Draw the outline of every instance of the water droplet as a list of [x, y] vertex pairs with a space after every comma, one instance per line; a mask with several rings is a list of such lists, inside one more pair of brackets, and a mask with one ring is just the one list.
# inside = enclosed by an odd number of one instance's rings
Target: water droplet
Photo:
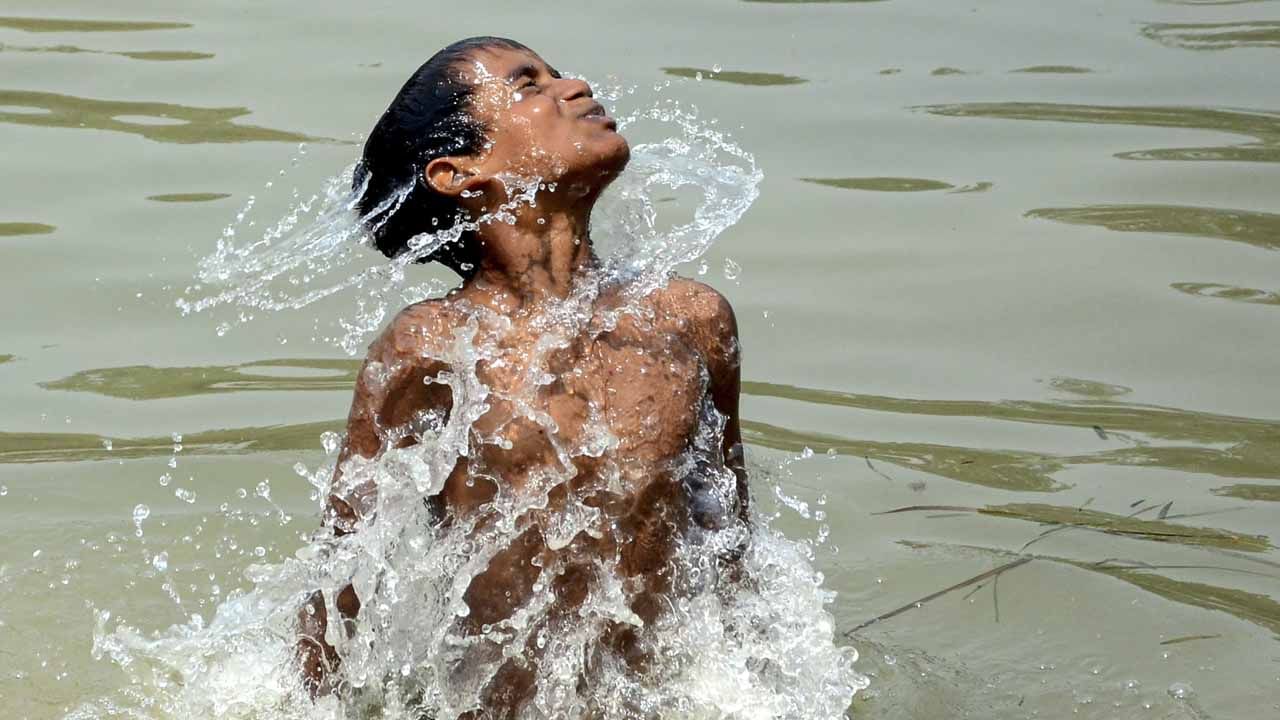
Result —
[[105, 450], [109, 451], [113, 451], [113, 444], [111, 439], [106, 438], [102, 440], [102, 444]]
[[163, 572], [168, 569], [168, 556], [167, 552], [160, 552], [152, 558], [151, 564], [156, 571]]
[[150, 508], [144, 504], [137, 504], [133, 510], [132, 515], [135, 526], [135, 535], [140, 538], [143, 536], [142, 522], [150, 516]]
[[322, 446], [326, 454], [334, 454], [338, 449], [341, 442], [341, 437], [338, 433], [332, 432], [326, 432], [321, 434], [321, 440]]
[[731, 259], [725, 258], [723, 273], [726, 279], [735, 280], [739, 277], [742, 268], [738, 263]]
[[1181, 682], [1176, 682], [1170, 685], [1167, 692], [1173, 698], [1177, 700], [1187, 700], [1192, 698], [1195, 694], [1193, 688], [1189, 684]]

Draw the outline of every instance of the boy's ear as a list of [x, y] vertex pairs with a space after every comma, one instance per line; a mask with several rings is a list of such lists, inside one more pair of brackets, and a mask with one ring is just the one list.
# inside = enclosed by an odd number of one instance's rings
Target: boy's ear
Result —
[[484, 179], [470, 172], [467, 165], [462, 158], [447, 156], [431, 160], [423, 170], [423, 179], [434, 191], [443, 195], [454, 197], [461, 195], [462, 191], [476, 189], [472, 186], [483, 184]]

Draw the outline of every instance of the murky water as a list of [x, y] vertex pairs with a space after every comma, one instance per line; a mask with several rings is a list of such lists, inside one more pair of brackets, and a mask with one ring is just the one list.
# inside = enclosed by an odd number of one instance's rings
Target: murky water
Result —
[[[254, 564], [283, 562], [317, 525], [311, 486], [291, 469], [322, 464], [321, 434], [340, 425], [356, 368], [334, 344], [346, 334], [334, 304], [260, 316], [221, 335], [209, 315], [181, 316], [173, 306], [224, 229], [254, 195], [256, 233], [351, 162], [366, 129], [411, 68], [447, 41], [479, 32], [512, 35], [539, 49], [559, 66], [695, 105], [753, 153], [766, 178], [749, 213], [685, 272], [716, 284], [737, 307], [744, 345], [744, 435], [765, 502], [772, 483], [825, 512], [831, 535], [812, 560], [838, 598], [830, 608], [872, 682], [850, 709], [853, 717], [1066, 717], [1257, 718], [1280, 712], [1280, 557], [1273, 546], [1280, 521], [1280, 374], [1274, 352], [1280, 139], [1280, 4], [1273, 2], [1079, 2], [1066, 9], [1003, 0], [971, 7], [919, 2], [723, 2], [607, 6], [436, 6], [394, 1], [361, 10], [333, 3], [190, 4], [8, 2], [0, 18], [0, 123], [7, 171], [0, 234], [6, 259], [0, 381], [0, 699], [10, 717], [51, 718], [127, 687], [129, 674], [89, 653], [101, 610], [147, 634], [212, 614]], [[784, 507], [774, 526], [798, 541], [818, 537], [820, 524]], [[914, 602], [1024, 557], [1035, 559], [915, 606]]]

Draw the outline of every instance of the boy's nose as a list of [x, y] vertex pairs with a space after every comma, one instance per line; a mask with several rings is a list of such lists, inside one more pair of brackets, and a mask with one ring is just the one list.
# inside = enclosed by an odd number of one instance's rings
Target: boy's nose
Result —
[[591, 87], [585, 80], [565, 78], [561, 82], [565, 83], [561, 96], [562, 102], [568, 102], [583, 97], [592, 98], [593, 94]]

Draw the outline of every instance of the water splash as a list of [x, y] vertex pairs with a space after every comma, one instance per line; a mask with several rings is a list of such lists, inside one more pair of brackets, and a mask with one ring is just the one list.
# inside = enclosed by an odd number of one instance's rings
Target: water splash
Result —
[[[409, 250], [389, 261], [375, 250], [366, 224], [406, 198], [408, 187], [362, 217], [355, 208], [368, 183], [352, 192], [354, 163], [326, 181], [320, 191], [305, 195], [294, 187], [290, 209], [257, 237], [241, 238], [255, 229], [258, 198], [251, 195], [217, 242], [214, 252], [200, 260], [197, 280], [175, 304], [184, 315], [229, 307], [235, 314], [216, 325], [220, 336], [262, 314], [300, 310], [332, 296], [342, 296], [348, 309], [334, 319], [343, 332], [333, 339], [349, 354], [355, 354], [371, 334], [382, 326], [392, 305], [410, 304], [443, 292], [448, 288], [442, 281], [410, 282], [405, 270], [447, 243], [455, 242], [465, 232], [491, 222], [512, 222], [520, 206], [536, 203], [537, 192], [556, 191], [536, 178], [505, 177], [511, 199], [491, 212], [442, 232], [421, 235], [410, 242]], [[677, 266], [700, 258], [723, 231], [737, 222], [756, 198], [761, 177], [753, 156], [677, 100], [667, 99], [617, 115], [619, 131], [636, 128], [664, 139], [634, 146], [627, 170], [613, 183], [593, 214], [592, 233], [595, 244], [607, 253], [602, 279], [627, 282], [634, 294], [645, 295], [662, 284]], [[690, 222], [666, 223], [654, 193], [693, 189], [701, 193]], [[603, 102], [617, 102], [634, 94], [635, 88], [605, 86], [595, 94]], [[291, 164], [295, 166], [308, 154], [304, 143]], [[269, 181], [264, 190], [273, 191], [276, 181]]]
[[[626, 572], [617, 518], [583, 497], [620, 497], [635, 473], [598, 407], [578, 433], [564, 433], [539, 400], [557, 353], [616, 327], [624, 314], [641, 325], [654, 322], [646, 302], [665, 287], [677, 267], [697, 260], [754, 202], [762, 175], [751, 156], [692, 109], [665, 100], [618, 117], [620, 126], [659, 132], [663, 140], [633, 147], [631, 164], [596, 208], [592, 237], [605, 252], [599, 270], [532, 322], [538, 336], [513, 357], [510, 319], [475, 307], [449, 338], [437, 338], [419, 359], [449, 368], [426, 380], [449, 387], [451, 412], [423, 415], [397, 437], [416, 441], [366, 459], [355, 454], [338, 466], [339, 436], [322, 437], [329, 462], [315, 469], [294, 466], [323, 499], [332, 492], [358, 511], [358, 532], [317, 531], [292, 559], [246, 568], [254, 589], [220, 598], [215, 612], [149, 637], [99, 610], [94, 655], [114, 662], [129, 678], [124, 690], [78, 709], [69, 717], [240, 718], [461, 718], [488, 704], [488, 687], [518, 669], [533, 689], [518, 718], [843, 718], [853, 695], [868, 684], [853, 668], [857, 651], [836, 645], [822, 574], [812, 567], [814, 546], [826, 541], [825, 525], [814, 540], [791, 541], [772, 525], [784, 509], [821, 523], [824, 514], [780, 492], [767, 476], [752, 478], [758, 496], [771, 486], [778, 510], [770, 515], [754, 505], [748, 518], [734, 512], [737, 480], [721, 453], [725, 419], [704, 399], [686, 452], [644, 472], [673, 479], [696, 476], [701, 500], [691, 511], [713, 517], [676, 533], [669, 561], [643, 578]], [[393, 304], [416, 301], [444, 288], [410, 281], [409, 266], [472, 226], [505, 221], [552, 188], [538, 179], [510, 179], [512, 201], [469, 224], [413, 239], [408, 252], [389, 262], [372, 250], [347, 167], [254, 240], [237, 242], [254, 225], [252, 197], [199, 269], [199, 281], [178, 304], [185, 314], [232, 307], [238, 324], [264, 313], [302, 310], [325, 298], [348, 299], [356, 314], [337, 320], [345, 331], [337, 343], [350, 354], [382, 323]], [[423, 498], [439, 494], [455, 467], [463, 465], [473, 479], [504, 473], [484, 460], [490, 447], [510, 447], [502, 432], [482, 432], [476, 423], [499, 401], [544, 433], [554, 458], [474, 512], [453, 514], [446, 523]], [[341, 691], [311, 700], [295, 661], [298, 609], [320, 590], [329, 619], [341, 617], [335, 599], [348, 584], [362, 601], [353, 635], [332, 619], [325, 637], [343, 659], [330, 676]], [[532, 580], [504, 615], [477, 617], [466, 595], [479, 576], [534, 537], [540, 549], [531, 554]], [[679, 208], [657, 202], [658, 193], [693, 191], [692, 220], [670, 217]], [[661, 576], [663, 611], [640, 617], [646, 581]], [[522, 382], [498, 388], [482, 367], [518, 365]], [[573, 578], [586, 595], [566, 609], [559, 578]], [[385, 383], [397, 369], [370, 363], [363, 382]], [[635, 91], [612, 87], [596, 95], [615, 102]], [[268, 486], [259, 485], [257, 495], [278, 510]], [[581, 486], [583, 463], [597, 468], [586, 487]], [[168, 556], [152, 555], [152, 568], [167, 569]], [[618, 652], [619, 638], [632, 638], [634, 651]]]

